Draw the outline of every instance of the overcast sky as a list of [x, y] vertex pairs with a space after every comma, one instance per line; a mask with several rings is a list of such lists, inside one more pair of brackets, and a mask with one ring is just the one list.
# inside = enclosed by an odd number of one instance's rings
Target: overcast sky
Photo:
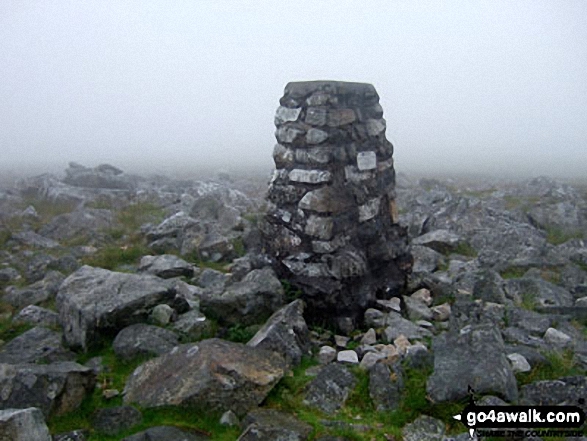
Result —
[[508, 172], [523, 175], [584, 176], [587, 169], [587, 2], [583, 0], [517, 1], [324, 1], [243, 1], [215, 0], [157, 1], [1, 0], [0, 5], [0, 164], [12, 167], [24, 162], [65, 165], [71, 160], [94, 166], [105, 161], [119, 166], [145, 164], [153, 168], [215, 166], [224, 162], [272, 166], [271, 154], [275, 143], [273, 117], [287, 81], [329, 79], [374, 83], [387, 119], [387, 137], [395, 146], [396, 170]]

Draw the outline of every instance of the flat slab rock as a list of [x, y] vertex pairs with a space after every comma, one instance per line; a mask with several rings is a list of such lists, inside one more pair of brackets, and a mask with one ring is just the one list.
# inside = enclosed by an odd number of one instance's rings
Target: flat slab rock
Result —
[[52, 439], [48, 428], [44, 420], [42, 412], [36, 408], [32, 407], [24, 409], [6, 409], [0, 410], [0, 440], [5, 441], [51, 441]]
[[35, 407], [40, 409], [45, 417], [64, 414], [79, 408], [85, 396], [94, 389], [95, 381], [95, 375], [91, 369], [72, 362], [59, 362], [46, 365], [28, 364], [14, 365], [0, 364], [0, 408], [20, 408]]
[[88, 266], [83, 266], [64, 280], [59, 289], [56, 299], [60, 322], [64, 330], [64, 338], [66, 345], [72, 348], [86, 350], [96, 342], [103, 333], [112, 334], [131, 324], [146, 321], [152, 309], [157, 305], [164, 303], [172, 304], [176, 293], [169, 283], [153, 275], [138, 275], [115, 272]]
[[18, 364], [25, 363], [50, 363], [60, 361], [71, 361], [76, 359], [76, 354], [66, 349], [62, 345], [62, 333], [43, 327], [36, 327], [27, 331], [4, 345], [0, 351], [0, 363]]
[[433, 339], [434, 365], [434, 372], [429, 378], [427, 384], [427, 391], [433, 401], [438, 402], [455, 401], [466, 397], [469, 385], [478, 393], [497, 395], [511, 402], [517, 400], [518, 396], [517, 383], [510, 364], [506, 356], [505, 346], [499, 329], [491, 325], [475, 325], [460, 333], [446, 332]]
[[284, 376], [284, 360], [278, 354], [264, 350], [218, 339], [208, 339], [195, 344], [179, 345], [169, 353], [140, 365], [128, 379], [124, 393], [124, 403], [135, 403], [147, 408], [169, 405], [189, 405], [223, 412], [231, 409], [237, 415], [242, 416], [262, 402], [271, 389]]
[[125, 328], [119, 332], [113, 342], [113, 348], [116, 355], [123, 360], [130, 360], [139, 356], [157, 356], [162, 355], [170, 351], [178, 344], [179, 340], [177, 334], [169, 330], [152, 325], [139, 323]]
[[308, 385], [304, 400], [304, 404], [317, 408], [328, 414], [332, 414], [342, 407], [356, 383], [356, 379], [352, 373], [342, 365], [338, 363], [330, 363], [322, 369], [314, 380]]
[[255, 409], [248, 414], [243, 420], [242, 425], [245, 429], [238, 439], [238, 441], [255, 441], [276, 440], [299, 441], [307, 440], [310, 434], [313, 430], [312, 426], [299, 420], [292, 415], [271, 409]]

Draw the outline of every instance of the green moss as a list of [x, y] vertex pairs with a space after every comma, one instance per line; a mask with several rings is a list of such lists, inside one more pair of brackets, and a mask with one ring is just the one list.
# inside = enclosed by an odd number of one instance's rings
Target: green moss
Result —
[[573, 232], [565, 231], [559, 227], [551, 226], [547, 226], [545, 229], [547, 236], [546, 238], [547, 242], [553, 245], [559, 245], [564, 243], [572, 239], [583, 239], [584, 236], [582, 232]]
[[256, 333], [260, 328], [260, 327], [256, 325], [250, 326], [245, 326], [238, 324], [229, 328], [227, 332], [226, 339], [234, 342], [241, 343], [247, 343]]
[[524, 293], [523, 292], [520, 306], [524, 309], [531, 311], [533, 311], [536, 309], [537, 303], [534, 295], [530, 293]]
[[246, 248], [243, 240], [242, 237], [237, 237], [231, 241], [235, 253], [237, 257], [243, 257], [246, 253]]
[[299, 288], [293, 286], [289, 281], [285, 279], [280, 279], [281, 283], [284, 290], [285, 300], [289, 303], [297, 299], [302, 297], [303, 293]]
[[110, 270], [115, 270], [122, 265], [136, 264], [142, 256], [150, 254], [152, 252], [144, 245], [134, 245], [128, 246], [110, 245], [101, 249], [93, 255], [82, 258], [83, 263], [91, 266], [98, 267]]
[[527, 268], [519, 267], [510, 267], [500, 272], [501, 277], [504, 279], [520, 278], [524, 275], [527, 270]]
[[530, 372], [517, 374], [518, 384], [523, 385], [537, 381], [548, 380], [555, 380], [566, 376], [585, 375], [585, 371], [577, 364], [571, 350], [566, 350], [562, 352], [546, 352], [542, 354], [547, 358], [547, 363], [535, 366]]
[[466, 242], [460, 242], [457, 246], [455, 250], [450, 253], [453, 254], [457, 254], [470, 257], [477, 257], [478, 253], [477, 252], [471, 245]]

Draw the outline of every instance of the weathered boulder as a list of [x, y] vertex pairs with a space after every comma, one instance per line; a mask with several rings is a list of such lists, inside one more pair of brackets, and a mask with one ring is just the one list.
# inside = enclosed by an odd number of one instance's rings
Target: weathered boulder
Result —
[[129, 360], [141, 356], [145, 357], [162, 355], [173, 349], [178, 343], [178, 336], [173, 332], [156, 326], [141, 323], [129, 326], [121, 330], [113, 341], [113, 350], [118, 357], [124, 360]]
[[62, 345], [62, 333], [43, 327], [35, 327], [20, 335], [4, 345], [0, 350], [0, 363], [18, 364], [25, 363], [50, 363], [58, 361], [70, 361], [75, 360], [76, 354], [66, 349]]
[[312, 426], [299, 420], [295, 416], [271, 409], [255, 409], [247, 414], [241, 425], [246, 428], [237, 441], [253, 441], [276, 440], [300, 441], [307, 440], [310, 434], [313, 430]]
[[67, 184], [78, 187], [109, 189], [132, 189], [135, 185], [130, 178], [123, 173], [123, 171], [109, 164], [102, 164], [94, 168], [89, 168], [72, 162], [66, 170], [66, 176], [63, 181]]
[[78, 409], [85, 396], [93, 390], [95, 383], [95, 376], [91, 369], [72, 362], [58, 362], [46, 365], [30, 364], [11, 365], [0, 363], [0, 388], [3, 392], [0, 396], [0, 408], [6, 409], [11, 408], [17, 408], [36, 407], [40, 409], [46, 418], [53, 415], [60, 415]]
[[288, 83], [275, 119], [277, 145], [274, 150], [275, 170], [268, 192], [269, 207], [260, 228], [263, 234], [265, 249], [272, 258], [278, 276], [288, 280], [303, 291], [303, 298], [308, 304], [307, 318], [313, 321], [327, 320], [336, 326], [351, 329], [361, 322], [364, 311], [374, 302], [377, 292], [388, 292], [387, 296], [401, 294], [412, 265], [412, 259], [407, 246], [407, 231], [398, 224], [399, 217], [395, 197], [395, 172], [393, 164], [393, 147], [385, 136], [386, 125], [375, 87], [369, 84], [328, 81]]
[[478, 393], [485, 394], [493, 394], [501, 397], [508, 401], [515, 401], [518, 396], [517, 383], [510, 364], [507, 358], [503, 340], [498, 329], [490, 324], [468, 326], [459, 332], [446, 332], [434, 338], [433, 342], [434, 362], [434, 372], [429, 378], [427, 384], [427, 392], [435, 402], [455, 401], [466, 397], [469, 385]]
[[153, 307], [162, 303], [172, 303], [176, 293], [169, 283], [155, 276], [119, 273], [88, 266], [84, 266], [63, 281], [56, 298], [56, 302], [64, 332], [65, 343], [70, 347], [86, 350], [105, 334], [112, 335], [129, 325], [146, 321]]
[[61, 283], [64, 279], [64, 275], [57, 271], [49, 271], [43, 279], [23, 288], [9, 287], [5, 290], [6, 292], [3, 298], [4, 301], [17, 308], [22, 308], [29, 305], [38, 304], [51, 299], [55, 296]]
[[90, 239], [97, 238], [102, 230], [112, 227], [115, 221], [114, 215], [112, 211], [107, 209], [79, 208], [70, 213], [63, 214], [55, 217], [47, 224], [42, 227], [39, 231], [43, 236], [59, 241], [83, 237]]
[[188, 277], [192, 277], [194, 273], [194, 266], [182, 259], [174, 255], [161, 255], [157, 256], [145, 256], [140, 260], [139, 271], [157, 276], [165, 279], [182, 276]]
[[520, 390], [520, 405], [545, 406], [572, 405], [581, 407], [584, 413], [587, 409], [587, 404], [585, 404], [584, 398], [587, 392], [587, 377], [583, 376], [573, 376], [560, 378], [556, 380], [546, 380], [538, 381], [522, 386]]
[[263, 322], [284, 304], [284, 293], [282, 285], [271, 268], [264, 268], [252, 271], [239, 282], [231, 284], [220, 294], [214, 291], [206, 290], [199, 306], [206, 316], [217, 319], [220, 323], [228, 325], [249, 325]]
[[523, 299], [528, 297], [533, 301], [536, 306], [572, 306], [574, 302], [573, 296], [565, 289], [541, 279], [530, 278], [508, 279], [505, 284], [505, 290], [507, 297], [511, 298], [519, 302]]
[[305, 321], [303, 317], [304, 304], [302, 300], [297, 300], [282, 308], [272, 315], [266, 323], [246, 345], [260, 348], [276, 352], [284, 357], [288, 365], [293, 366], [298, 365], [304, 355], [308, 355], [310, 350], [310, 335]]
[[369, 394], [377, 411], [392, 411], [398, 409], [400, 405], [404, 387], [403, 374], [399, 365], [397, 364], [390, 366], [384, 363], [377, 363], [369, 370]]
[[58, 314], [51, 310], [34, 305], [29, 305], [17, 313], [13, 318], [13, 322], [18, 324], [23, 323], [36, 326], [38, 325], [47, 327], [58, 326]]
[[268, 351], [218, 339], [208, 339], [195, 344], [180, 345], [169, 353], [140, 365], [128, 379], [124, 393], [124, 403], [136, 403], [146, 408], [170, 405], [186, 405], [220, 411], [231, 410], [241, 417], [250, 410], [260, 404], [273, 387], [284, 376], [284, 363], [281, 356]]
[[462, 239], [457, 235], [447, 230], [437, 230], [431, 231], [412, 240], [412, 244], [423, 246], [430, 248], [437, 252], [445, 255], [456, 251], [459, 245], [463, 243]]
[[444, 422], [426, 415], [421, 415], [412, 422], [404, 426], [402, 430], [403, 441], [443, 441], [446, 428]]
[[38, 408], [31, 407], [23, 409], [8, 409], [0, 410], [0, 441], [52, 441], [52, 437], [44, 420], [42, 412]]
[[338, 363], [330, 363], [321, 370], [315, 379], [308, 384], [303, 402], [307, 405], [318, 409], [328, 414], [332, 414], [342, 407], [356, 383], [356, 379], [352, 373], [345, 367]]

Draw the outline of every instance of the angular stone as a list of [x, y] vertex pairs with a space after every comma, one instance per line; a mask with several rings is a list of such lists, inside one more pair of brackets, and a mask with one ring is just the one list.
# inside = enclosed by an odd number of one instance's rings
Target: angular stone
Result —
[[499, 330], [494, 325], [476, 325], [467, 332], [458, 334], [452, 333], [445, 333], [433, 339], [434, 365], [434, 371], [427, 383], [427, 391], [434, 402], [454, 401], [466, 397], [469, 385], [479, 394], [493, 394], [501, 397], [511, 402], [516, 400], [518, 396], [517, 383], [510, 364], [506, 356], [504, 344]]
[[413, 293], [410, 297], [419, 301], [423, 303], [427, 306], [431, 305], [433, 301], [430, 290], [429, 290], [425, 288], [422, 288], [417, 291]]
[[417, 245], [422, 245], [430, 248], [442, 254], [448, 254], [455, 251], [461, 242], [461, 238], [457, 235], [447, 230], [436, 230], [422, 235], [412, 240], [412, 244]]
[[121, 441], [198, 441], [206, 441], [210, 439], [209, 436], [191, 431], [185, 431], [173, 426], [155, 426], [125, 438]]
[[308, 124], [315, 126], [323, 126], [326, 124], [328, 112], [326, 108], [309, 107], [306, 112], [306, 116], [304, 121]]
[[72, 362], [58, 362], [46, 365], [30, 364], [11, 365], [7, 364], [0, 364], [0, 404], [1, 408], [19, 408], [36, 407], [40, 409], [45, 417], [64, 414], [78, 409], [86, 395], [93, 390], [95, 383], [95, 376], [91, 369]]
[[327, 240], [331, 239], [333, 231], [333, 222], [332, 218], [328, 217], [324, 217], [312, 215], [308, 218], [305, 229], [305, 234], [315, 237], [320, 239]]
[[359, 184], [365, 181], [371, 180], [375, 178], [375, 173], [371, 170], [361, 172], [355, 165], [350, 165], [345, 167], [344, 171], [346, 180], [355, 184]]
[[398, 365], [391, 367], [383, 363], [376, 363], [369, 372], [369, 394], [377, 412], [397, 410], [401, 403], [402, 394], [404, 387], [403, 375]]
[[0, 353], [0, 363], [20, 364], [23, 363], [50, 363], [60, 361], [70, 361], [75, 360], [76, 356], [73, 352], [66, 350], [62, 345], [62, 333], [58, 332], [42, 327], [36, 327], [29, 330], [2, 346]]
[[29, 305], [21, 310], [18, 314], [14, 316], [13, 321], [15, 323], [24, 323], [35, 326], [37, 325], [49, 327], [58, 326], [58, 314], [51, 310], [34, 305]]
[[377, 162], [376, 153], [372, 151], [368, 151], [364, 152], [359, 152], [357, 155], [357, 167], [359, 171], [374, 170], [377, 166]]
[[514, 373], [524, 372], [528, 372], [531, 370], [531, 366], [523, 355], [516, 353], [509, 353], [507, 356], [512, 365], [512, 369]]
[[337, 355], [337, 350], [329, 346], [322, 346], [320, 349], [318, 356], [318, 360], [320, 364], [327, 364], [335, 360]]
[[302, 109], [300, 108], [288, 108], [281, 106], [277, 109], [274, 122], [277, 127], [287, 122], [295, 122], [298, 118]]
[[426, 415], [422, 415], [418, 417], [412, 423], [406, 424], [402, 430], [403, 441], [443, 441], [445, 432], [445, 424], [439, 420]]
[[306, 142], [311, 145], [319, 144], [327, 140], [329, 136], [328, 133], [322, 130], [314, 128], [310, 128], [312, 129], [309, 129], [306, 135]]
[[275, 134], [276, 138], [279, 143], [293, 143], [296, 139], [304, 134], [304, 131], [293, 127], [281, 126], [276, 130]]
[[31, 407], [24, 409], [6, 409], [0, 410], [0, 440], [7, 441], [51, 441], [52, 439], [48, 428], [44, 420], [43, 415], [39, 409]]
[[294, 159], [294, 151], [291, 149], [284, 146], [280, 144], [276, 144], [274, 148], [273, 154], [273, 158], [277, 167], [285, 167], [293, 163]]
[[302, 209], [314, 211], [320, 213], [328, 213], [335, 214], [343, 212], [347, 210], [352, 206], [352, 202], [349, 198], [345, 198], [342, 194], [331, 187], [327, 186], [307, 192], [300, 201], [298, 206]]
[[379, 213], [380, 203], [380, 198], [375, 198], [368, 201], [368, 202], [358, 207], [359, 211], [359, 222], [364, 222], [368, 220], [372, 219]]
[[179, 342], [178, 337], [174, 332], [159, 327], [140, 323], [129, 326], [120, 331], [113, 342], [113, 349], [116, 355], [123, 360], [129, 360], [141, 356], [155, 356], [162, 355], [172, 350]]
[[338, 363], [332, 363], [325, 366], [314, 380], [308, 385], [303, 403], [311, 407], [314, 407], [328, 414], [332, 414], [342, 407], [356, 383], [356, 380], [352, 373], [347, 370], [344, 366]]
[[286, 361], [289, 366], [297, 366], [301, 361], [303, 356], [308, 355], [310, 351], [310, 338], [309, 331], [303, 316], [304, 305], [302, 300], [296, 300], [282, 308], [272, 315], [266, 323], [247, 344], [247, 346], [255, 347], [279, 353]]
[[385, 119], [381, 118], [382, 119], [369, 119], [366, 123], [367, 132], [369, 136], [377, 136], [381, 134], [385, 131], [386, 127], [386, 124]]
[[242, 426], [247, 427], [236, 441], [261, 441], [266, 440], [303, 441], [309, 439], [309, 436], [313, 430], [312, 426], [299, 420], [292, 415], [272, 409], [257, 409], [250, 412], [243, 420]]
[[312, 252], [319, 254], [329, 254], [334, 252], [348, 243], [349, 239], [347, 236], [339, 235], [330, 241], [312, 241]]
[[182, 259], [174, 255], [161, 255], [157, 256], [144, 256], [141, 260], [139, 266], [139, 271], [154, 275], [165, 279], [184, 276], [187, 277], [192, 277], [194, 273], [194, 266]]
[[289, 172], [289, 180], [293, 182], [306, 183], [311, 184], [326, 183], [331, 181], [332, 177], [330, 172], [322, 170], [311, 170], [295, 169]]
[[361, 339], [361, 344], [372, 345], [376, 343], [377, 342], [377, 338], [375, 330], [371, 327], [363, 336]]
[[303, 148], [299, 148], [295, 150], [295, 162], [302, 164], [308, 164], [315, 163], [323, 165], [329, 163], [332, 159], [332, 154], [333, 148], [328, 146], [318, 146], [320, 147]]
[[110, 436], [114, 436], [123, 431], [130, 429], [140, 423], [142, 419], [141, 413], [133, 407], [129, 406], [119, 406], [113, 407], [99, 409], [96, 413], [93, 420], [93, 427], [96, 431]]
[[393, 342], [398, 336], [403, 335], [409, 339], [419, 339], [432, 336], [431, 332], [418, 326], [412, 322], [394, 313], [390, 313], [386, 321], [387, 327], [384, 331], [384, 336], [387, 342]]
[[358, 364], [359, 362], [358, 356], [356, 352], [353, 350], [343, 350], [345, 351], [340, 351], [337, 355], [337, 361], [341, 363], [352, 364]]
[[387, 358], [387, 355], [384, 354], [379, 352], [368, 352], [362, 358], [360, 363], [360, 367], [367, 370], [370, 370], [378, 361], [383, 360]]
[[129, 378], [125, 388], [124, 403], [136, 403], [143, 407], [148, 408], [170, 405], [178, 406], [189, 405], [221, 412], [231, 410], [241, 417], [262, 402], [273, 387], [284, 375], [284, 366], [282, 357], [272, 352], [218, 339], [208, 339], [195, 344], [181, 345], [166, 355], [149, 361], [139, 366]]
[[566, 334], [554, 328], [548, 328], [544, 335], [544, 341], [558, 348], [564, 348], [570, 345], [572, 341], [572, 338]]
[[339, 127], [347, 125], [353, 123], [356, 119], [355, 113], [352, 109], [346, 108], [342, 108], [338, 109], [330, 109], [328, 112], [328, 126], [333, 127]]

